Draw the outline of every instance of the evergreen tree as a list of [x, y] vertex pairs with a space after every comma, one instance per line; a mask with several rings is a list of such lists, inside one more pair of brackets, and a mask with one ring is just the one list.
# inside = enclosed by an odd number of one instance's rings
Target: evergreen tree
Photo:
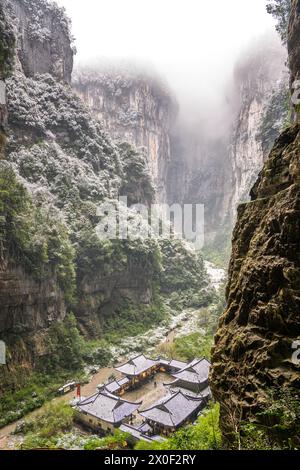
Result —
[[287, 43], [289, 18], [291, 10], [291, 0], [268, 0], [267, 5], [267, 12], [273, 16], [277, 21], [276, 29], [284, 45], [288, 44]]

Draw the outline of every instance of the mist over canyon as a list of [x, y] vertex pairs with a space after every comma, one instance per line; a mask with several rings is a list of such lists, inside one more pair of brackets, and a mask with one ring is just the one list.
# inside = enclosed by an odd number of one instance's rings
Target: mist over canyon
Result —
[[[190, 449], [249, 448], [285, 449], [299, 446], [299, 408], [295, 391], [299, 386], [299, 366], [292, 361], [292, 346], [299, 337], [299, 106], [291, 100], [291, 89], [299, 76], [300, 0], [248, 1], [218, 1], [218, 6], [194, 0], [183, 9], [181, 0], [170, 2], [123, 0], [76, 2], [68, 0], [0, 0], [0, 18], [0, 132], [0, 340], [7, 353], [0, 366], [0, 447], [88, 449], [135, 447], [128, 437], [113, 431], [121, 425], [139, 437], [137, 447], [155, 449], [181, 448], [183, 440]], [[125, 213], [132, 225], [143, 228], [150, 221], [135, 207], [204, 205], [204, 246], [199, 250], [176, 234], [171, 220], [168, 236], [100, 238], [96, 229], [107, 214], [98, 210], [107, 204], [115, 208], [123, 195], [132, 207]], [[150, 408], [141, 411], [147, 414], [153, 407], [172, 416], [172, 425], [156, 426], [152, 420], [142, 421], [135, 409], [106, 436], [107, 425], [96, 423], [96, 435], [78, 426], [79, 407], [92, 404], [81, 399], [81, 385], [88, 394], [105, 402], [118, 401], [113, 413], [141, 398]], [[168, 407], [174, 396], [193, 410], [180, 420]], [[52, 400], [65, 382], [80, 394], [76, 404], [67, 393], [62, 403]], [[138, 375], [136, 361], [149, 365]], [[133, 374], [119, 374], [125, 367], [136, 370]], [[190, 375], [198, 376], [196, 389]], [[94, 425], [95, 415], [84, 424]]]

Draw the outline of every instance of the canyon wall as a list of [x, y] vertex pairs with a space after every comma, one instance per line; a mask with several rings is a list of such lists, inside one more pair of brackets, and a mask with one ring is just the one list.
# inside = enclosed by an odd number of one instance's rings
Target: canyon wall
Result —
[[69, 21], [65, 15], [64, 11], [54, 3], [47, 3], [43, 0], [15, 0], [11, 2], [8, 0], [3, 0], [6, 11], [10, 13], [10, 23], [14, 26], [16, 41], [16, 58], [25, 75], [32, 77], [38, 74], [48, 73], [60, 80], [71, 81], [71, 77], [73, 66], [73, 58], [74, 52], [72, 48], [72, 38], [70, 34]]
[[[300, 332], [299, 312], [300, 302], [300, 255], [299, 246], [300, 182], [299, 178], [300, 132], [299, 124], [294, 124], [284, 131], [277, 140], [251, 192], [251, 201], [240, 205], [238, 209], [238, 217], [234, 232], [227, 290], [227, 308], [221, 318], [213, 352], [211, 384], [215, 399], [221, 403], [221, 423], [224, 435], [232, 442], [242, 419], [249, 419], [261, 410], [272, 387], [278, 387], [282, 390], [299, 388], [300, 382], [299, 366], [292, 360], [293, 350], [293, 342], [299, 338]], [[293, 4], [289, 38], [290, 62], [292, 72], [296, 77], [298, 69], [300, 49], [299, 45], [300, 31], [300, 2], [296, 0]]]
[[116, 140], [129, 142], [137, 148], [145, 152], [149, 168], [156, 187], [158, 200], [165, 203], [167, 196], [166, 192], [168, 172], [171, 159], [170, 131], [176, 116], [177, 108], [176, 102], [164, 83], [152, 73], [148, 73], [131, 66], [111, 66], [98, 64], [99, 66], [83, 66], [76, 71], [73, 80], [73, 86], [77, 93], [91, 110], [95, 118], [99, 120], [110, 135]]
[[[44, 279], [39, 282], [28, 276], [24, 269], [11, 263], [4, 248], [3, 232], [6, 228], [2, 221], [6, 216], [5, 199], [0, 195], [0, 216], [1, 220], [0, 227], [1, 242], [0, 253], [0, 338], [6, 340], [11, 367], [7, 369], [2, 368], [0, 392], [4, 383], [13, 384], [16, 379], [14, 375], [16, 367], [25, 377], [28, 365], [34, 361], [33, 352], [37, 347], [42, 345], [41, 335], [52, 322], [65, 315], [65, 306], [63, 296], [56, 282], [55, 276], [50, 272], [44, 275]], [[7, 10], [0, 4], [0, 78], [1, 92], [0, 115], [0, 153], [3, 157], [6, 141], [7, 119], [7, 112], [5, 86], [5, 81], [9, 76], [12, 70], [15, 44], [14, 33]], [[0, 192], [4, 191], [5, 198], [5, 177], [3, 162], [0, 162], [0, 177], [1, 187]], [[18, 348], [10, 348], [12, 338], [18, 335]], [[42, 349], [38, 352], [42, 355]]]
[[[141, 145], [148, 147], [150, 153], [116, 139], [117, 135], [97, 120], [70, 86], [73, 52], [68, 23], [63, 11], [48, 0], [5, 0], [0, 25], [4, 33], [1, 37], [1, 57], [10, 56], [5, 65], [9, 70], [6, 76], [7, 103], [1, 107], [1, 119], [6, 126], [2, 133], [3, 144], [6, 139], [5, 159], [0, 164], [0, 333], [8, 348], [8, 362], [1, 370], [1, 391], [19, 386], [32, 370], [48, 360], [51, 353], [49, 342], [51, 326], [58, 327], [69, 312], [74, 313], [81, 332], [88, 337], [102, 337], [106, 331], [133, 334], [137, 328], [144, 329], [165, 319], [166, 314], [161, 283], [172, 293], [184, 289], [189, 303], [194, 293], [198, 304], [207, 304], [209, 287], [202, 259], [179, 240], [180, 249], [170, 240], [161, 245], [155, 237], [129, 237], [125, 239], [98, 237], [96, 231], [98, 224], [107, 225], [106, 209], [98, 210], [103, 203], [110, 204], [110, 210], [115, 210], [119, 195], [128, 195], [130, 204], [141, 203], [149, 205], [157, 199], [165, 199], [162, 176], [159, 197], [153, 183], [159, 167], [162, 175], [170, 153], [167, 131], [175, 105], [172, 100], [158, 85], [139, 82], [130, 89], [126, 84], [124, 93], [139, 110], [136, 117], [140, 123], [136, 133]], [[131, 222], [138, 228], [145, 223], [137, 212], [131, 211], [129, 215]], [[116, 101], [114, 110], [123, 113], [125, 109]], [[180, 276], [183, 280], [178, 280], [177, 256], [180, 260]], [[167, 283], [164, 262], [170, 274]], [[110, 106], [110, 96], [105, 105]]]
[[[44, 265], [43, 275], [37, 278], [27, 272], [24, 264], [17, 262], [11, 257], [8, 249], [7, 238], [10, 229], [11, 215], [6, 208], [14, 194], [9, 179], [10, 175], [7, 162], [0, 161], [0, 176], [1, 188], [4, 192], [0, 196], [0, 213], [1, 217], [0, 230], [1, 237], [0, 258], [0, 336], [7, 344], [7, 367], [1, 367], [1, 392], [6, 385], [13, 387], [21, 378], [25, 378], [35, 363], [37, 357], [45, 353], [44, 338], [48, 328], [52, 323], [63, 319], [66, 314], [66, 306], [63, 292], [59, 286], [54, 268]], [[29, 24], [34, 25], [33, 17], [28, 14], [27, 7], [33, 12], [38, 5], [33, 5], [29, 2], [19, 0], [15, 2], [2, 2], [0, 10], [1, 44], [0, 42], [1, 70], [0, 76], [2, 80], [3, 91], [14, 69], [22, 70], [23, 65], [28, 73], [32, 74], [41, 72], [45, 69], [55, 71], [60, 74], [56, 63], [59, 53], [54, 60], [54, 45], [50, 36], [44, 44], [40, 36], [38, 42], [29, 39]], [[9, 128], [5, 93], [5, 104], [1, 103], [0, 115], [2, 128], [1, 141], [3, 154]], [[64, 29], [60, 30], [53, 16], [56, 9], [42, 12], [45, 23], [50, 28], [55, 24], [59, 35], [63, 37], [65, 33]], [[67, 78], [61, 74], [60, 78]], [[48, 58], [45, 51], [49, 52]], [[18, 204], [16, 199], [13, 204]]]
[[144, 149], [150, 172], [157, 189], [158, 202], [205, 205], [205, 243], [223, 254], [227, 251], [236, 213], [237, 203], [248, 199], [250, 189], [282, 128], [288, 112], [288, 74], [285, 66], [286, 52], [274, 35], [266, 35], [244, 52], [236, 65], [232, 82], [228, 86], [226, 107], [227, 115], [223, 133], [216, 129], [217, 137], [206, 135], [201, 127], [187, 125], [171, 93], [163, 82], [155, 76], [153, 71], [142, 70], [133, 65], [100, 63], [95, 65], [80, 66], [73, 77], [73, 87], [95, 116], [114, 139], [129, 142], [139, 149]]
[[236, 208], [239, 203], [248, 200], [250, 189], [253, 185], [263, 165], [271, 150], [275, 140], [279, 135], [287, 119], [289, 98], [288, 93], [288, 72], [285, 66], [286, 56], [286, 51], [275, 38], [267, 35], [261, 39], [242, 55], [235, 68], [234, 79], [235, 100], [238, 107], [238, 114], [234, 125], [230, 148], [230, 159], [232, 168], [233, 184], [233, 190], [231, 203], [233, 220], [234, 222]]
[[177, 202], [200, 204], [205, 204], [205, 242], [207, 250], [226, 256], [234, 223], [236, 219], [236, 208], [240, 202], [249, 200], [249, 192], [257, 177], [266, 159], [288, 116], [288, 72], [285, 65], [286, 59], [286, 51], [274, 35], [266, 35], [244, 50], [236, 64], [231, 82], [229, 83], [222, 111], [224, 117], [223, 132], [216, 128], [215, 132], [205, 133], [200, 126], [186, 126], [183, 115], [171, 132], [172, 155], [167, 182], [167, 194], [170, 203]]

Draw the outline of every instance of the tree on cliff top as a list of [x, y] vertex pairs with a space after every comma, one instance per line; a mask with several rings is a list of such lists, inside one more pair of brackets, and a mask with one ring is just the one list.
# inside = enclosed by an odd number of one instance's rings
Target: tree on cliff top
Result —
[[268, 13], [272, 15], [277, 21], [276, 30], [280, 36], [281, 40], [285, 46], [287, 43], [288, 28], [289, 18], [291, 10], [291, 0], [268, 0], [266, 8]]

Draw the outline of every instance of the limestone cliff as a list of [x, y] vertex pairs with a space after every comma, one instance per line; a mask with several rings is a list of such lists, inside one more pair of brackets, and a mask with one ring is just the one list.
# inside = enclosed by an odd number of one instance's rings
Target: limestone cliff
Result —
[[240, 202], [248, 200], [248, 195], [275, 141], [282, 129], [288, 114], [288, 73], [285, 66], [286, 52], [274, 35], [265, 35], [247, 48], [237, 62], [232, 81], [228, 86], [226, 103], [224, 103], [224, 130], [217, 129], [214, 133], [205, 134], [201, 128], [183, 125], [181, 121], [172, 131], [172, 155], [168, 178], [168, 202], [201, 203], [205, 205], [205, 241], [207, 247], [213, 247], [214, 252], [225, 253], [231, 236], [232, 228], [236, 218], [236, 207]]
[[[299, 247], [300, 181], [299, 165], [300, 145], [300, 126], [295, 124], [281, 134], [270, 154], [251, 192], [251, 201], [239, 206], [237, 223], [234, 231], [232, 253], [227, 290], [227, 308], [221, 318], [212, 358], [213, 366], [211, 381], [214, 396], [221, 404], [221, 424], [225, 435], [231, 439], [238, 429], [239, 423], [243, 418], [248, 418], [260, 409], [270, 388], [277, 386], [281, 388], [299, 388], [300, 382], [299, 366], [292, 361], [292, 344], [300, 335], [299, 309], [300, 305], [300, 251]], [[300, 1], [293, 1], [293, 9], [289, 39], [291, 70], [297, 75], [300, 49], [299, 45], [300, 35]]]
[[230, 159], [232, 168], [233, 184], [233, 189], [231, 205], [232, 215], [234, 221], [236, 208], [240, 202], [248, 200], [249, 191], [256, 179], [276, 139], [280, 133], [288, 116], [288, 72], [285, 67], [286, 52], [279, 42], [272, 37], [266, 36], [244, 54], [235, 67], [234, 80], [235, 99], [238, 106], [238, 114], [233, 127], [230, 150]]
[[[9, 179], [8, 164], [0, 161], [0, 309], [0, 337], [7, 343], [8, 365], [1, 368], [1, 391], [5, 385], [14, 386], [21, 377], [25, 377], [35, 362], [37, 357], [45, 352], [43, 341], [47, 329], [53, 322], [63, 319], [66, 313], [65, 299], [64, 294], [59, 285], [54, 266], [43, 264], [43, 274], [38, 278], [28, 272], [24, 263], [12, 258], [11, 243], [14, 235], [8, 235], [13, 221], [7, 206], [10, 202], [10, 198], [14, 197], [12, 185], [13, 181]], [[54, 57], [46, 59], [45, 50], [40, 50], [39, 62], [35, 62], [38, 55], [33, 42], [27, 37], [29, 29], [28, 24], [34, 25], [34, 20], [30, 21], [30, 15], [37, 6], [25, 1], [8, 2], [4, 1], [0, 8], [0, 22], [1, 36], [0, 45], [1, 69], [0, 76], [4, 101], [0, 105], [0, 113], [2, 134], [0, 143], [2, 152], [4, 140], [9, 129], [7, 121], [7, 104], [5, 88], [15, 67], [21, 68], [21, 62], [30, 73], [42, 71], [47, 61], [47, 68], [52, 68]], [[43, 16], [49, 26], [56, 21], [52, 17], [53, 12], [51, 8], [47, 19], [48, 12]], [[17, 200], [13, 200], [15, 215], [21, 217], [26, 214], [18, 214]], [[37, 48], [44, 48], [39, 41]], [[39, 7], [46, 5], [40, 2]], [[43, 65], [40, 59], [43, 54]], [[49, 37], [49, 51], [51, 41]], [[14, 227], [18, 230], [18, 224]]]
[[49, 73], [59, 80], [71, 81], [71, 75], [73, 67], [73, 58], [74, 52], [72, 48], [72, 39], [70, 35], [69, 21], [65, 15], [64, 11], [54, 3], [50, 3], [45, 0], [3, 0], [3, 4], [7, 12], [10, 16], [10, 21], [14, 26], [16, 33], [16, 59], [18, 60], [26, 75], [32, 77], [38, 74]]
[[300, 24], [299, 26], [300, 20], [300, 3], [293, 0], [292, 3], [292, 10], [290, 19], [288, 48], [289, 54], [289, 62], [291, 73], [291, 83], [300, 78], [300, 67], [299, 36]]
[[7, 118], [6, 95], [6, 87], [5, 80], [9, 74], [11, 70], [14, 52], [14, 37], [12, 28], [10, 24], [7, 16], [1, 4], [0, 6], [0, 157], [2, 157], [4, 149], [5, 141], [5, 135], [4, 128], [6, 124]]
[[[48, 346], [49, 328], [61, 325], [61, 321], [70, 310], [75, 314], [82, 333], [88, 336], [101, 336], [105, 329], [120, 330], [149, 327], [163, 319], [165, 312], [158, 283], [163, 271], [161, 246], [156, 238], [100, 239], [95, 232], [105, 213], [99, 215], [98, 208], [104, 202], [115, 208], [119, 195], [128, 195], [130, 203], [151, 204], [155, 198], [155, 190], [147, 159], [148, 155], [129, 144], [113, 140], [103, 125], [95, 118], [70, 86], [73, 53], [68, 23], [63, 12], [49, 0], [4, 0], [5, 22], [0, 15], [0, 27], [5, 26], [5, 41], [1, 43], [1, 57], [5, 58], [9, 49], [9, 61], [4, 61], [10, 72], [6, 80], [7, 102], [3, 108], [3, 119], [8, 114], [6, 130], [7, 144], [4, 161], [0, 163], [0, 336], [8, 345], [8, 364], [1, 369], [1, 387], [18, 385], [20, 376], [24, 377], [49, 354]], [[144, 113], [137, 135], [142, 138], [144, 126], [155, 126], [145, 137], [157, 172], [159, 164], [158, 155], [165, 156], [164, 145], [168, 154], [169, 141], [158, 124], [169, 118], [171, 113], [167, 96], [153, 85], [143, 84], [136, 88], [134, 96]], [[198, 292], [207, 285], [203, 264], [182, 245], [181, 258], [186, 259], [189, 268], [186, 272], [198, 270], [197, 276], [193, 276], [193, 290]], [[130, 218], [138, 227], [145, 223], [137, 212], [130, 211]], [[171, 290], [179, 290], [176, 278]], [[190, 281], [186, 281], [184, 288], [190, 287]], [[120, 112], [124, 111], [120, 103]]]
[[[205, 210], [205, 246], [213, 245], [217, 248], [218, 238], [222, 239], [217, 249], [223, 250], [223, 246], [230, 235], [231, 227], [230, 212], [232, 196], [232, 182], [233, 176], [231, 162], [229, 158], [229, 142], [228, 135], [210, 139], [205, 137], [198, 131], [186, 131], [180, 134], [182, 149], [182, 158], [185, 162], [185, 172], [178, 174], [182, 184], [185, 189], [183, 200], [184, 204], [204, 204]], [[176, 185], [170, 176], [169, 185], [176, 188], [181, 185]], [[184, 175], [185, 181], [181, 181]], [[172, 202], [176, 202], [175, 198]]]
[[167, 197], [166, 193], [168, 170], [171, 158], [170, 139], [170, 131], [176, 115], [177, 105], [164, 83], [153, 74], [125, 64], [118, 66], [99, 64], [99, 66], [82, 67], [77, 70], [73, 79], [73, 86], [77, 93], [90, 108], [95, 118], [102, 122], [105, 128], [113, 138], [130, 143], [139, 149], [144, 149], [147, 159], [150, 171], [157, 189], [158, 201], [166, 202]]

